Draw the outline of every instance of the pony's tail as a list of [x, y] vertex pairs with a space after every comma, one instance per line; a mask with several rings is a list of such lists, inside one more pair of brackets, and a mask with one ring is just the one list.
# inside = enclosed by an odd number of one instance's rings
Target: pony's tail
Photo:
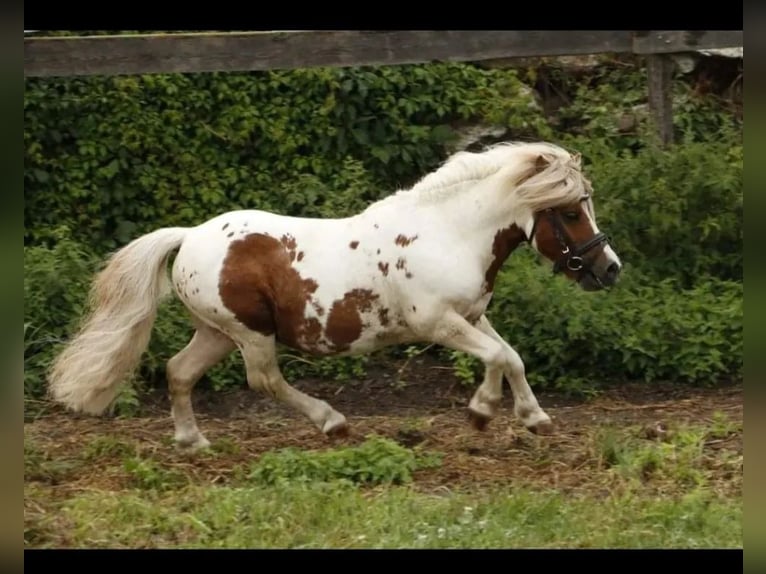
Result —
[[189, 229], [176, 227], [160, 229], [136, 239], [113, 255], [94, 280], [89, 297], [90, 309], [78, 333], [68, 344], [54, 362], [49, 371], [49, 393], [52, 399], [75, 411], [96, 415], [102, 414], [112, 403], [119, 393], [121, 385], [135, 370], [143, 353], [148, 346], [159, 303], [170, 291], [170, 284], [167, 274], [167, 264], [170, 254], [182, 244]]

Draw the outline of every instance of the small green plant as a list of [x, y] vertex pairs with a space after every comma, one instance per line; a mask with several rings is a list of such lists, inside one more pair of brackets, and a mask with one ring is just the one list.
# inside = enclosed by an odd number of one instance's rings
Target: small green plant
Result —
[[397, 369], [396, 376], [393, 382], [394, 387], [399, 390], [405, 388], [408, 384], [406, 374], [412, 361], [417, 357], [425, 354], [434, 346], [433, 344], [425, 345], [411, 345], [404, 346], [403, 353], [406, 358], [399, 368]]
[[232, 439], [228, 437], [220, 437], [212, 445], [212, 452], [224, 455], [236, 455], [241, 451], [241, 447]]
[[135, 455], [135, 446], [122, 440], [111, 436], [103, 435], [95, 438], [87, 444], [83, 452], [83, 459], [91, 461], [101, 458], [108, 457], [125, 457]]
[[381, 484], [401, 484], [410, 482], [414, 471], [439, 465], [441, 461], [440, 456], [435, 453], [422, 454], [406, 448], [387, 438], [371, 436], [362, 445], [319, 452], [306, 452], [293, 447], [274, 452], [265, 453], [251, 467], [248, 480], [260, 484], [271, 485], [282, 481], [295, 482], [320, 482], [343, 480], [358, 484], [370, 485]]
[[704, 441], [707, 431], [703, 428], [683, 426], [663, 435], [661, 440], [650, 440], [642, 437], [644, 433], [636, 428], [628, 434], [620, 434], [613, 428], [602, 429], [596, 438], [596, 450], [602, 465], [612, 469], [621, 477], [629, 481], [637, 480], [643, 482], [654, 480], [666, 480], [689, 486], [703, 486], [706, 480], [703, 456]]
[[708, 428], [707, 435], [709, 439], [724, 439], [735, 433], [741, 429], [740, 425], [732, 420], [724, 413], [720, 411], [716, 411], [712, 416], [712, 420]]
[[596, 458], [600, 466], [606, 468], [618, 467], [626, 464], [629, 458], [630, 445], [620, 433], [617, 429], [611, 426], [606, 426], [599, 429], [595, 438]]
[[144, 490], [151, 490], [162, 491], [176, 489], [188, 484], [188, 479], [182, 472], [175, 470], [170, 470], [162, 468], [159, 464], [152, 460], [148, 459], [143, 459], [138, 456], [130, 456], [124, 459], [123, 467], [130, 477], [130, 483], [136, 488]]
[[34, 481], [55, 484], [64, 480], [78, 470], [82, 465], [82, 461], [69, 459], [52, 459], [48, 453], [40, 450], [30, 439], [25, 438], [24, 445], [24, 481]]
[[111, 413], [119, 416], [128, 418], [136, 416], [141, 408], [141, 404], [139, 396], [139, 388], [137, 388], [138, 381], [132, 384], [123, 386], [115, 401], [110, 407]]
[[345, 357], [331, 357], [318, 359], [296, 354], [291, 351], [280, 355], [280, 363], [285, 377], [289, 379], [308, 377], [314, 377], [326, 379], [332, 379], [339, 382], [344, 382], [354, 379], [362, 379], [366, 373], [366, 367], [370, 360], [369, 355], [361, 355]]
[[477, 381], [477, 377], [482, 369], [482, 362], [474, 356], [463, 352], [451, 350], [448, 354], [450, 360], [453, 368], [453, 372], [463, 386], [471, 387], [475, 385]]

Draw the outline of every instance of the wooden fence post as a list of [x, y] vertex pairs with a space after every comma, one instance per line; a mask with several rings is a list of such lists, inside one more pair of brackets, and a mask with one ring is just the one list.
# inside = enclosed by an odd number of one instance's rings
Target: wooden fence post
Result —
[[650, 110], [653, 122], [662, 146], [667, 146], [673, 143], [672, 87], [674, 63], [670, 56], [662, 54], [653, 54], [647, 56], [649, 103]]

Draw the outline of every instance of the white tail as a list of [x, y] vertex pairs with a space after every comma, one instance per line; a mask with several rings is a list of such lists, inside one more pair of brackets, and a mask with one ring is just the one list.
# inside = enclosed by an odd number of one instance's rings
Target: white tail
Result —
[[90, 294], [90, 314], [86, 316], [79, 332], [56, 359], [49, 372], [49, 390], [52, 398], [73, 410], [97, 415], [103, 413], [117, 397], [121, 386], [134, 371], [149, 342], [159, 302], [171, 292], [167, 271], [167, 261], [170, 253], [181, 245], [188, 230], [184, 228], [164, 228], [140, 237], [115, 253], [95, 279]]

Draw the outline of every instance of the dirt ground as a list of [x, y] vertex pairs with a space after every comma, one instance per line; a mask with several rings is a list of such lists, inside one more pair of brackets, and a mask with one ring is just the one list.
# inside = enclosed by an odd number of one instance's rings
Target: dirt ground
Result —
[[[216, 456], [191, 456], [172, 445], [173, 426], [167, 397], [162, 390], [142, 399], [142, 411], [134, 418], [97, 418], [66, 413], [54, 406], [25, 424], [25, 435], [49, 461], [75, 457], [98, 436], [134, 444], [139, 451], [206, 483], [226, 484], [238, 469], [267, 451], [290, 447], [320, 449], [357, 444], [372, 434], [387, 437], [405, 445], [444, 453], [441, 467], [417, 471], [416, 486], [431, 489], [475, 488], [488, 483], [509, 483], [598, 493], [604, 468], [596, 434], [611, 428], [624, 435], [629, 428], [634, 435], [647, 440], [660, 440], [684, 425], [706, 425], [722, 414], [740, 430], [704, 443], [715, 471], [717, 453], [722, 449], [742, 459], [743, 387], [738, 383], [706, 389], [670, 384], [622, 384], [588, 398], [573, 398], [557, 393], [536, 393], [541, 406], [552, 416], [556, 431], [547, 437], [528, 433], [513, 416], [511, 393], [506, 384], [500, 414], [482, 433], [470, 427], [466, 407], [473, 391], [461, 385], [445, 366], [418, 359], [408, 370], [408, 385], [395, 385], [395, 369], [379, 370], [358, 381], [344, 383], [310, 380], [297, 381], [294, 386], [330, 403], [349, 419], [351, 436], [333, 441], [325, 437], [306, 419], [265, 395], [247, 390], [214, 393], [200, 388], [193, 397], [200, 429], [213, 444]], [[117, 490], [124, 487], [124, 475], [99, 458], [103, 471], [77, 472], [44, 481], [62, 496], [89, 489]], [[732, 481], [730, 467], [720, 479], [723, 490], [741, 489], [741, 479]]]

